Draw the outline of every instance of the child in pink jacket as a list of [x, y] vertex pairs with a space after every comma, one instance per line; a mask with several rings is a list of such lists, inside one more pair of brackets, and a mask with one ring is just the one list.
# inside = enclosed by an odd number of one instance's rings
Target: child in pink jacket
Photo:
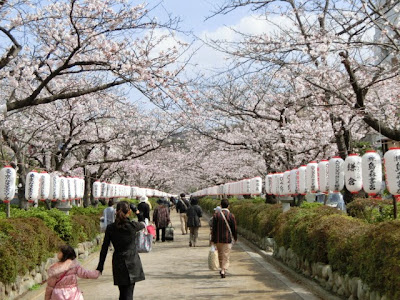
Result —
[[97, 279], [101, 273], [96, 270], [91, 271], [83, 268], [76, 259], [76, 254], [73, 248], [68, 245], [60, 246], [60, 250], [57, 256], [59, 261], [51, 266], [48, 271], [48, 277], [45, 296], [45, 300], [83, 300], [83, 294], [79, 289], [77, 283], [77, 277], [84, 278]]

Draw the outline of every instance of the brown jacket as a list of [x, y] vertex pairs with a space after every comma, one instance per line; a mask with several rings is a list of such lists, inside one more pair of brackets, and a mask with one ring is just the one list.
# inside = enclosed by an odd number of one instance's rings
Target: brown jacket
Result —
[[167, 207], [163, 205], [159, 205], [154, 209], [153, 216], [153, 221], [155, 224], [157, 228], [163, 228], [167, 227], [170, 222], [170, 218], [168, 209]]
[[233, 241], [226, 223], [222, 217], [222, 213], [223, 213], [229, 225], [232, 232], [233, 237], [236, 242], [237, 238], [237, 227], [235, 217], [228, 209], [222, 209], [221, 212], [216, 212], [213, 217], [212, 230], [212, 243], [230, 243]]

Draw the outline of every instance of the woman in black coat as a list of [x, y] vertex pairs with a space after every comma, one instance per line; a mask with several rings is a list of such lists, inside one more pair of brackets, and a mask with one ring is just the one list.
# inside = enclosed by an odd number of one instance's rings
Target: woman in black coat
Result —
[[190, 231], [189, 244], [190, 247], [195, 247], [198, 239], [198, 235], [199, 227], [201, 227], [201, 223], [200, 219], [202, 216], [202, 211], [199, 205], [198, 206], [198, 201], [196, 198], [192, 198], [190, 204], [191, 204], [187, 210], [187, 225]]
[[114, 285], [117, 285], [120, 291], [120, 300], [129, 300], [133, 299], [133, 294], [135, 283], [145, 279], [145, 277], [140, 258], [137, 252], [135, 239], [136, 233], [144, 228], [144, 224], [133, 221], [129, 221], [129, 216], [132, 212], [127, 201], [122, 201], [117, 204], [116, 218], [115, 222], [107, 226], [104, 239], [101, 250], [99, 263], [97, 268], [101, 273], [104, 267], [104, 263], [106, 258], [108, 249], [110, 242], [113, 244], [114, 248], [112, 263]]

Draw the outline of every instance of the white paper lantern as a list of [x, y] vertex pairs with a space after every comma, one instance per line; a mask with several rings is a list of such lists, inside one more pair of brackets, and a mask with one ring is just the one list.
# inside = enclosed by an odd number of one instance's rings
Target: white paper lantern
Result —
[[321, 160], [318, 164], [318, 172], [319, 188], [320, 192], [324, 193], [328, 193], [329, 191], [329, 161], [327, 160]]
[[380, 192], [382, 184], [382, 163], [380, 155], [374, 150], [368, 150], [362, 157], [362, 172], [363, 188], [365, 192], [369, 195], [373, 196]]
[[291, 183], [290, 170], [288, 170], [283, 173], [283, 185], [284, 183], [283, 189], [283, 193], [284, 195], [288, 195], [292, 194], [291, 189]]
[[38, 201], [39, 195], [40, 180], [39, 175], [34, 169], [33, 171], [29, 172], [26, 177], [25, 196], [26, 200], [31, 203], [36, 202]]
[[262, 193], [262, 178], [260, 177], [255, 177], [249, 180], [250, 186], [250, 194], [254, 195], [258, 195]]
[[250, 179], [246, 179], [241, 181], [241, 185], [239, 194], [248, 195], [252, 194], [251, 193], [250, 186]]
[[107, 198], [107, 183], [103, 182], [101, 182], [101, 190], [100, 188], [101, 193], [100, 198]]
[[302, 166], [298, 168], [298, 175], [297, 179], [298, 187], [298, 193], [302, 195], [304, 195], [307, 193], [306, 182], [306, 171], [307, 167], [306, 165], [302, 165]]
[[70, 201], [74, 200], [76, 197], [75, 189], [74, 180], [72, 177], [68, 177], [68, 196]]
[[329, 188], [332, 192], [337, 193], [339, 193], [344, 187], [344, 163], [343, 159], [337, 156], [336, 157], [332, 157], [329, 161]]
[[273, 174], [269, 173], [271, 174], [267, 174], [265, 180], [265, 190], [266, 194], [271, 195], [272, 193], [272, 184]]
[[63, 201], [61, 202], [65, 202], [67, 201], [69, 196], [68, 193], [68, 179], [65, 177], [61, 176], [60, 179], [60, 187], [59, 200]]
[[82, 177], [80, 180], [81, 190], [81, 197], [79, 198], [83, 198], [85, 194], [85, 181]]
[[96, 200], [97, 199], [101, 197], [101, 189], [102, 185], [100, 181], [95, 181], [93, 184], [93, 196]]
[[80, 193], [80, 186], [79, 181], [81, 180], [77, 177], [74, 177], [73, 180], [75, 192], [75, 198], [77, 201], [80, 197], [81, 199], [80, 195], [81, 191]]
[[400, 195], [400, 148], [391, 148], [385, 153], [384, 157], [384, 161], [386, 180], [386, 185], [389, 192], [393, 195]]
[[39, 192], [39, 197], [41, 201], [44, 201], [49, 198], [50, 192], [50, 175], [46, 172], [41, 172], [40, 174], [39, 172], [40, 190], [39, 188], [40, 194]]
[[52, 202], [56, 202], [60, 197], [60, 177], [56, 174], [54, 173], [50, 175], [50, 189], [49, 198]]
[[318, 163], [315, 161], [311, 161], [313, 162], [308, 163], [306, 169], [306, 189], [311, 193], [315, 193], [319, 190], [318, 179]]
[[278, 173], [274, 173], [273, 175], [272, 173], [272, 177], [271, 194], [274, 195], [278, 195], [278, 190], [279, 190], [278, 186], [279, 186], [278, 182], [278, 178], [277, 177]]
[[15, 189], [16, 173], [15, 169], [10, 166], [6, 166], [0, 170], [0, 198], [4, 203], [8, 203], [14, 198], [15, 194]]
[[137, 187], [131, 187], [131, 198], [133, 198], [133, 199], [137, 197], [138, 195], [139, 197], [139, 188]]
[[358, 193], [362, 188], [362, 174], [361, 157], [357, 154], [349, 154], [346, 158], [344, 164], [345, 185], [348, 190], [352, 193]]
[[290, 171], [290, 181], [291, 189], [290, 187], [291, 195], [296, 195], [298, 193], [297, 186], [297, 175], [298, 169], [294, 169]]
[[277, 174], [278, 188], [277, 194], [281, 196], [284, 195], [284, 177], [282, 172], [281, 172]]

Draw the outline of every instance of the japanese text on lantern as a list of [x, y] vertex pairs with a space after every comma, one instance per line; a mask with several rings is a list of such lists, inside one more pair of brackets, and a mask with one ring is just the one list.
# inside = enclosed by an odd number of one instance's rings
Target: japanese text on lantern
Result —
[[316, 166], [311, 166], [311, 192], [316, 191], [316, 184], [315, 186], [316, 178], [316, 170], [317, 170]]
[[33, 188], [34, 190], [34, 180], [35, 174], [31, 173], [29, 177], [30, 177], [29, 185], [28, 190], [29, 188], [29, 198], [31, 198], [27, 200], [30, 200], [32, 199], [33, 192], [34, 194]]
[[5, 172], [5, 184], [4, 189], [5, 199], [10, 199], [11, 197], [11, 187], [12, 181], [11, 183], [12, 171], [9, 169], [8, 168]]
[[335, 161], [335, 184], [334, 182], [335, 191], [338, 191], [340, 188], [340, 164], [341, 164], [339, 160]]
[[368, 157], [368, 163], [369, 181], [369, 189], [371, 190], [375, 190], [376, 182], [376, 177], [375, 179], [376, 174], [375, 170], [376, 166], [376, 161], [375, 157], [371, 156], [372, 157]]
[[397, 182], [396, 183], [397, 189], [397, 193], [400, 194], [400, 155], [396, 155], [394, 158], [395, 164], [395, 171], [397, 174], [396, 173], [396, 178]]

